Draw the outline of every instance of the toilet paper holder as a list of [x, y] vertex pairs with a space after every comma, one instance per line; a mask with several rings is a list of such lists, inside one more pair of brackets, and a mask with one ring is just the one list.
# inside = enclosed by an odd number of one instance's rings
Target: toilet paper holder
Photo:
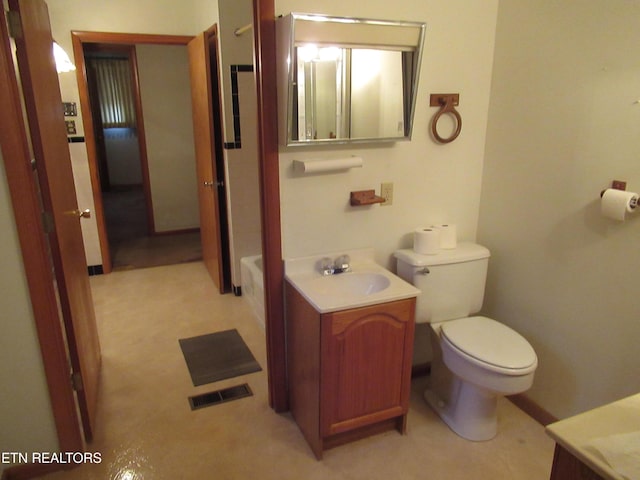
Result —
[[637, 193], [630, 191], [626, 191], [626, 182], [614, 181], [611, 187], [606, 189], [601, 195], [600, 210], [603, 216], [613, 220], [624, 222], [628, 214], [635, 212], [640, 204], [640, 197]]
[[[613, 189], [617, 190], [626, 191], [626, 186], [627, 182], [624, 181], [614, 180], [610, 188]], [[633, 199], [631, 202], [631, 208], [636, 209], [634, 208], [640, 207], [640, 201]], [[606, 190], [606, 189], [601, 191], [600, 196], [602, 198]]]
[[[627, 182], [625, 181], [613, 180], [610, 188], [613, 189], [619, 190], [626, 191], [626, 186]], [[601, 197], [605, 194], [606, 189], [600, 192], [600, 197]]]

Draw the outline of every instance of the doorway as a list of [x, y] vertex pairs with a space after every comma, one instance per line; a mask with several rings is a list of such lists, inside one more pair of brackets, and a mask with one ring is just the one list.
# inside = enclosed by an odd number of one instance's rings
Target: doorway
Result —
[[[141, 105], [135, 49], [133, 45], [116, 45], [96, 43], [83, 44], [86, 75], [96, 147], [96, 159], [108, 241], [113, 270], [134, 267], [155, 266], [136, 251], [135, 243], [153, 235], [153, 209], [151, 201], [146, 153], [142, 113], [137, 107]], [[170, 263], [161, 258], [158, 263]]]
[[[181, 36], [72, 32], [77, 69], [87, 75], [78, 75], [81, 105], [85, 115], [84, 124], [103, 269], [105, 273], [116, 270], [202, 260], [203, 243], [200, 233], [203, 226], [198, 214], [201, 207], [198, 200], [189, 86], [189, 62], [186, 46], [193, 37]], [[96, 64], [107, 60], [129, 65], [134, 115], [133, 121], [106, 124], [96, 81]], [[229, 242], [223, 242], [220, 251], [222, 269], [221, 292], [230, 291]], [[217, 208], [220, 219], [220, 237], [225, 240], [228, 235], [227, 209], [224, 202], [219, 202]], [[216, 161], [223, 162], [222, 154], [215, 156]]]

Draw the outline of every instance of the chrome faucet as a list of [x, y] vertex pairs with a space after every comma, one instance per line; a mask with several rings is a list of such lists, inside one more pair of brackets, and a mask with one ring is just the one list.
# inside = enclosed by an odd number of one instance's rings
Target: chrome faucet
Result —
[[325, 276], [348, 272], [351, 271], [350, 260], [349, 256], [345, 254], [338, 257], [333, 261], [329, 257], [325, 257], [320, 260], [319, 264], [319, 268], [323, 276]]

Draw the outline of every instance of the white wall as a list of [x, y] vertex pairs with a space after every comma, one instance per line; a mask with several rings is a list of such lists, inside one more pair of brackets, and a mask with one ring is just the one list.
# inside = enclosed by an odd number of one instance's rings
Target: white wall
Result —
[[[0, 279], [0, 327], [2, 331], [0, 338], [0, 418], [0, 452], [56, 451], [58, 447], [57, 434], [53, 420], [47, 387], [28, 289], [6, 177], [2, 154], [0, 151], [0, 264], [2, 268]], [[8, 465], [0, 463], [0, 475]]]
[[172, 231], [199, 227], [198, 187], [196, 172], [188, 56], [186, 46], [152, 45], [136, 45], [136, 52], [146, 140], [148, 166], [155, 227], [156, 232]]
[[486, 313], [520, 331], [532, 342], [541, 362], [529, 397], [553, 414], [561, 418], [640, 391], [640, 359], [637, 346], [640, 335], [640, 304], [638, 297], [640, 218], [634, 218], [621, 225], [599, 215], [599, 193], [615, 179], [628, 181], [629, 190], [640, 191], [640, 104], [640, 56], [639, 3], [620, 0], [584, 0], [569, 3], [538, 0], [511, 0], [500, 5], [478, 239], [492, 250], [485, 308]]
[[[320, 3], [310, 0], [276, 0], [276, 15], [300, 12], [427, 22], [427, 29], [412, 141], [377, 145], [361, 145], [350, 147], [300, 147], [282, 148], [280, 153], [283, 256], [294, 257], [372, 245], [381, 264], [396, 268], [391, 256], [396, 249], [410, 247], [414, 228], [433, 223], [456, 223], [461, 238], [474, 241], [476, 234], [495, 31], [498, 2], [482, 0], [408, 0], [400, 2], [348, 2], [333, 0]], [[445, 93], [460, 92], [460, 112], [464, 121], [461, 136], [449, 145], [438, 145], [430, 136], [430, 119], [438, 110], [429, 106], [429, 93]], [[365, 167], [348, 172], [300, 177], [293, 174], [291, 164], [294, 159], [315, 158], [334, 158], [352, 154], [362, 155]], [[394, 200], [392, 206], [349, 207], [350, 191], [368, 189], [379, 191], [381, 182], [394, 182]]]

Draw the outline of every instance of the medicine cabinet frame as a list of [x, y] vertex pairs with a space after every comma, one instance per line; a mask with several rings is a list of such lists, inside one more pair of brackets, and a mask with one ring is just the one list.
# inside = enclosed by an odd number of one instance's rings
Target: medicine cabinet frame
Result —
[[[277, 19], [278, 81], [279, 92], [287, 92], [279, 97], [279, 114], [281, 145], [292, 146], [390, 142], [411, 140], [419, 78], [425, 38], [426, 24], [421, 22], [381, 20], [302, 13], [292, 13]], [[351, 132], [359, 130], [354, 122], [357, 115], [352, 113], [352, 94], [356, 98], [356, 90], [352, 88], [352, 59], [365, 57], [372, 54], [398, 65], [392, 87], [383, 95], [389, 97], [394, 96], [400, 104], [378, 106], [381, 112], [385, 107], [392, 112], [387, 118], [387, 126], [381, 129], [379, 120], [365, 135], [353, 137]], [[310, 75], [307, 82], [303, 81], [314, 67], [302, 67], [301, 48], [310, 45], [314, 48], [337, 51], [335, 65], [344, 65], [343, 69], [337, 66], [328, 74], [336, 77], [336, 90], [322, 106], [335, 104], [335, 129], [329, 134], [321, 134], [319, 138], [317, 125], [314, 118], [309, 119], [306, 110], [313, 111], [308, 106], [316, 103], [315, 91], [309, 87], [315, 77]], [[306, 99], [306, 105], [300, 105], [300, 99]], [[396, 125], [395, 133], [388, 134]], [[384, 98], [381, 90], [378, 99]], [[379, 90], [389, 87], [378, 86]], [[301, 108], [304, 113], [299, 115]]]

